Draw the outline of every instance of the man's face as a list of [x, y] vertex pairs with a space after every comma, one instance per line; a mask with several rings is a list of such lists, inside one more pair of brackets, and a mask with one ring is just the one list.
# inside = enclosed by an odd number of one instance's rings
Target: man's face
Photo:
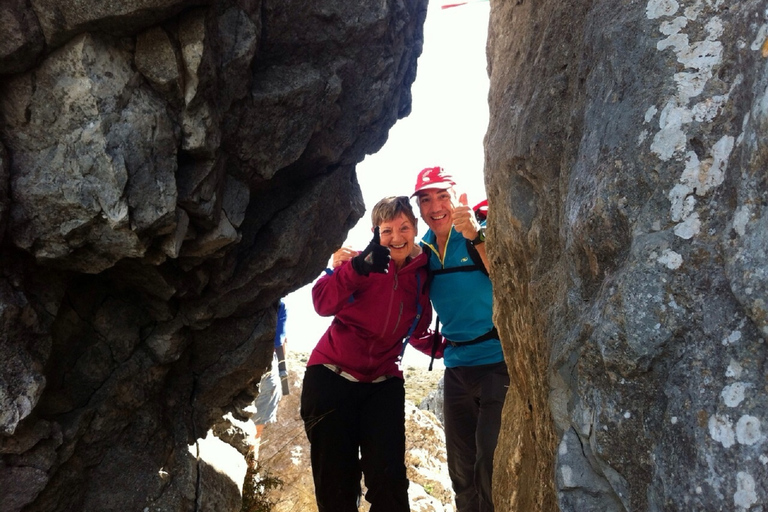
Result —
[[449, 235], [452, 227], [452, 216], [454, 208], [454, 195], [451, 189], [446, 190], [438, 189], [426, 189], [418, 193], [418, 202], [421, 216], [435, 234], [441, 237]]

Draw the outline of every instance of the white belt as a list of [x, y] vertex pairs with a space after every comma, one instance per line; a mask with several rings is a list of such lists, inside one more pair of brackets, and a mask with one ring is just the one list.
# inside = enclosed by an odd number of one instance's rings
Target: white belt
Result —
[[[331, 364], [324, 364], [325, 368], [326, 367], [335, 373], [352, 382], [360, 382], [360, 380], [356, 378], [352, 375], [345, 371], [339, 366]], [[375, 378], [371, 383], [377, 383], [382, 382], [390, 378], [392, 376], [386, 375]]]

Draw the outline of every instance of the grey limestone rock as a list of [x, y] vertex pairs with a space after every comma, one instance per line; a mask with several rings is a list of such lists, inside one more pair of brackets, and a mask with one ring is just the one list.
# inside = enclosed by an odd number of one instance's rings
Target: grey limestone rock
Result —
[[[390, 126], [410, 111], [410, 89], [421, 48], [426, 1], [309, 2], [152, 0], [51, 2], [47, 0], [11, 1], [0, 6], [2, 28], [11, 31], [0, 45], [0, 415], [0, 504], [2, 511], [127, 510], [240, 510], [243, 455], [210, 432], [241, 448], [239, 437], [219, 428], [222, 418], [253, 401], [262, 368], [271, 357], [277, 299], [313, 280], [365, 210], [354, 167], [383, 144]], [[215, 454], [234, 455], [223, 463]]]
[[[768, 28], [764, 2], [740, 2], [647, 0], [640, 2], [499, 2], [492, 8], [489, 45], [491, 118], [486, 139], [486, 180], [489, 192], [489, 243], [496, 308], [512, 378], [496, 466], [497, 506], [507, 510], [762, 510], [768, 496], [765, 450], [766, 394], [766, 207], [765, 94], [768, 78], [763, 54]], [[533, 475], [542, 486], [520, 486]]]
[[44, 39], [42, 30], [28, 0], [6, 0], [0, 4], [0, 26], [2, 30], [0, 40], [0, 76], [6, 74], [12, 74], [24, 71], [32, 66], [44, 49]]

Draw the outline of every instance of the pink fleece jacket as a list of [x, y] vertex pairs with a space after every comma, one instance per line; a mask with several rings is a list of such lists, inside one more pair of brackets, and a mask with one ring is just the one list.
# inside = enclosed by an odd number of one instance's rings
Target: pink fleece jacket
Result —
[[421, 253], [398, 270], [394, 262], [390, 262], [389, 272], [385, 274], [372, 273], [368, 276], [362, 276], [356, 273], [350, 262], [345, 262], [331, 274], [326, 274], [317, 281], [312, 291], [315, 310], [322, 316], [336, 316], [312, 352], [307, 365], [330, 364], [338, 367], [362, 382], [371, 382], [382, 376], [394, 376], [402, 379], [403, 375], [397, 363], [403, 347], [402, 343], [417, 316], [417, 309], [421, 309], [421, 315], [413, 331], [412, 342], [419, 350], [429, 352], [432, 344], [427, 333], [432, 314], [427, 287], [426, 254]]

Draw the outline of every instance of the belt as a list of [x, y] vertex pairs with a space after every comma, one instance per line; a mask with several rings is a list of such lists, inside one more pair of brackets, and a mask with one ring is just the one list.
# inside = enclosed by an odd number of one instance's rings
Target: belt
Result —
[[[361, 381], [344, 370], [339, 366], [331, 364], [324, 364], [325, 367], [344, 378], [352, 382], [361, 382]], [[393, 376], [387, 375], [382, 376], [378, 377], [369, 383], [379, 383], [385, 381]]]
[[466, 341], [452, 341], [446, 339], [446, 343], [452, 347], [456, 347], [472, 345], [480, 343], [488, 340], [495, 339], [499, 339], [497, 328], [494, 326], [491, 330], [484, 334], [474, 339]]

